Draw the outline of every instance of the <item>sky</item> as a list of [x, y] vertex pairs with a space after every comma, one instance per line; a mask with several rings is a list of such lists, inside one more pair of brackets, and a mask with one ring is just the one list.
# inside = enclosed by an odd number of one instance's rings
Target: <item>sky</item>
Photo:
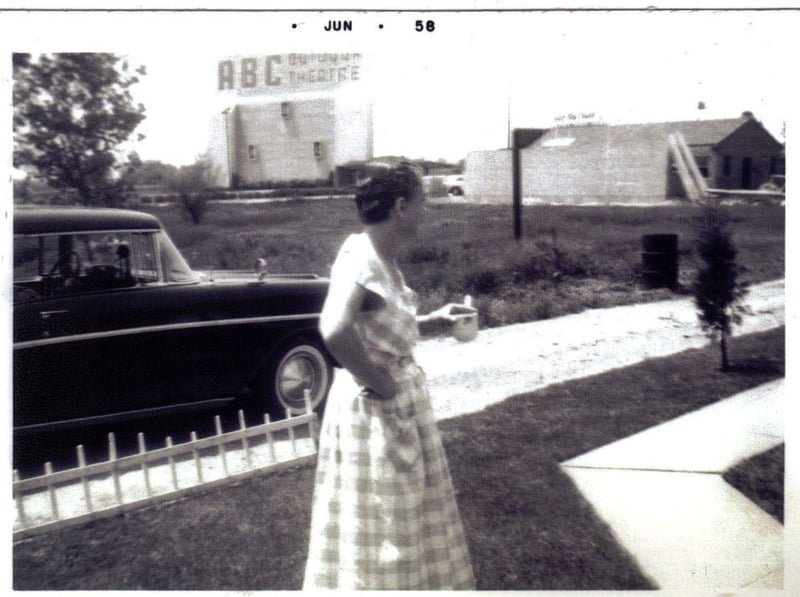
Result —
[[[13, 51], [108, 51], [127, 56], [132, 63], [145, 65], [148, 73], [132, 90], [135, 100], [144, 103], [147, 117], [137, 132], [145, 135], [144, 141], [129, 144], [142, 158], [180, 165], [191, 163], [207, 149], [210, 119], [222, 106], [216, 90], [216, 66], [221, 56], [301, 52], [357, 51], [365, 55], [366, 74], [358, 93], [371, 100], [374, 108], [374, 154], [457, 161], [472, 151], [507, 147], [509, 127], [551, 127], [559, 114], [594, 114], [596, 120], [612, 123], [736, 117], [748, 109], [779, 139], [793, 103], [791, 56], [797, 55], [798, 12], [728, 10], [708, 12], [455, 12], [416, 14], [369, 12], [336, 14], [320, 13], [224, 13], [10, 14], [20, 25], [7, 28], [17, 36], [10, 41]], [[352, 20], [353, 32], [325, 33], [323, 27], [331, 17]], [[417, 32], [414, 28], [418, 16], [434, 22], [434, 31]]]
[[[567, 114], [595, 114], [596, 119], [611, 123], [736, 117], [750, 110], [779, 140], [792, 102], [788, 64], [796, 31], [797, 15], [731, 11], [718, 13], [585, 13], [461, 14], [435, 15], [439, 30], [420, 41], [421, 34], [397, 36], [411, 45], [375, 43], [374, 36], [365, 36], [357, 49], [365, 54], [368, 76], [363, 93], [374, 101], [374, 155], [400, 154], [415, 158], [459, 160], [470, 151], [506, 147], [509, 127], [552, 127], [556, 116]], [[137, 148], [142, 157], [178, 164], [190, 162], [207, 147], [209, 117], [215, 109], [216, 64], [219, 56], [238, 52], [233, 39], [228, 45], [216, 44], [185, 54], [157, 54], [139, 49], [129, 56], [147, 65], [149, 74], [136, 90], [136, 97], [147, 106], [148, 118], [142, 129], [148, 139]], [[256, 55], [299, 50], [294, 44], [277, 42], [255, 49]], [[375, 19], [354, 15], [355, 27]], [[377, 15], [379, 20], [389, 22], [397, 16]]]

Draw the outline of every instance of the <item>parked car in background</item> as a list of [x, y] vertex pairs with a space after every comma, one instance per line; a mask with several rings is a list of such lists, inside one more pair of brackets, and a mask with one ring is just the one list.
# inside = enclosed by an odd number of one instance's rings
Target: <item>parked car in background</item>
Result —
[[131, 420], [219, 407], [236, 402], [262, 412], [305, 412], [304, 391], [309, 389], [314, 409], [324, 402], [332, 379], [332, 361], [318, 333], [318, 316], [327, 292], [328, 281], [313, 274], [271, 275], [261, 272], [218, 272], [212, 277], [192, 271], [155, 216], [130, 210], [17, 207], [14, 212], [13, 421], [15, 435], [86, 425], [109, 425]]
[[459, 196], [464, 195], [464, 174], [448, 175], [444, 179], [444, 183], [448, 194]]

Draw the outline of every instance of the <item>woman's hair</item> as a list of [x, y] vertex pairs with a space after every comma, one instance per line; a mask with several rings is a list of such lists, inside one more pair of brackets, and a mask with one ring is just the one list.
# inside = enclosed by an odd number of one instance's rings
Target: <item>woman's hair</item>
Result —
[[356, 190], [355, 201], [361, 221], [366, 224], [375, 224], [388, 219], [391, 210], [400, 196], [412, 201], [422, 190], [421, 178], [416, 169], [412, 164], [404, 162], [385, 170], [365, 181]]

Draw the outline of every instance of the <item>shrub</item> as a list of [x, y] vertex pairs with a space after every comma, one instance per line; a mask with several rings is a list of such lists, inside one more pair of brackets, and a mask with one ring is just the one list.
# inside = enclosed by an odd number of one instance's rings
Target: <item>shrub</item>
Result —
[[591, 256], [584, 254], [575, 256], [555, 245], [540, 241], [531, 249], [525, 252], [521, 256], [513, 258], [509, 268], [513, 273], [515, 281], [535, 282], [545, 280], [558, 280], [568, 277], [582, 277], [588, 275], [595, 270]]
[[476, 294], [491, 294], [497, 291], [501, 284], [501, 274], [493, 269], [486, 269], [468, 273], [465, 277], [463, 286], [468, 292]]

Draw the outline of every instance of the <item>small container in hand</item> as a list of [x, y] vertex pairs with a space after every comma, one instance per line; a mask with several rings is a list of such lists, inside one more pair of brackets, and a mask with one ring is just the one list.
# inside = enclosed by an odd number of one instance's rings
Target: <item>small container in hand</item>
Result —
[[[457, 313], [450, 313], [455, 319], [452, 328], [452, 335], [458, 340], [462, 342], [470, 341], [476, 337], [478, 332], [478, 319], [477, 312], [467, 313]], [[472, 310], [472, 300], [470, 295], [465, 296], [464, 305]]]

